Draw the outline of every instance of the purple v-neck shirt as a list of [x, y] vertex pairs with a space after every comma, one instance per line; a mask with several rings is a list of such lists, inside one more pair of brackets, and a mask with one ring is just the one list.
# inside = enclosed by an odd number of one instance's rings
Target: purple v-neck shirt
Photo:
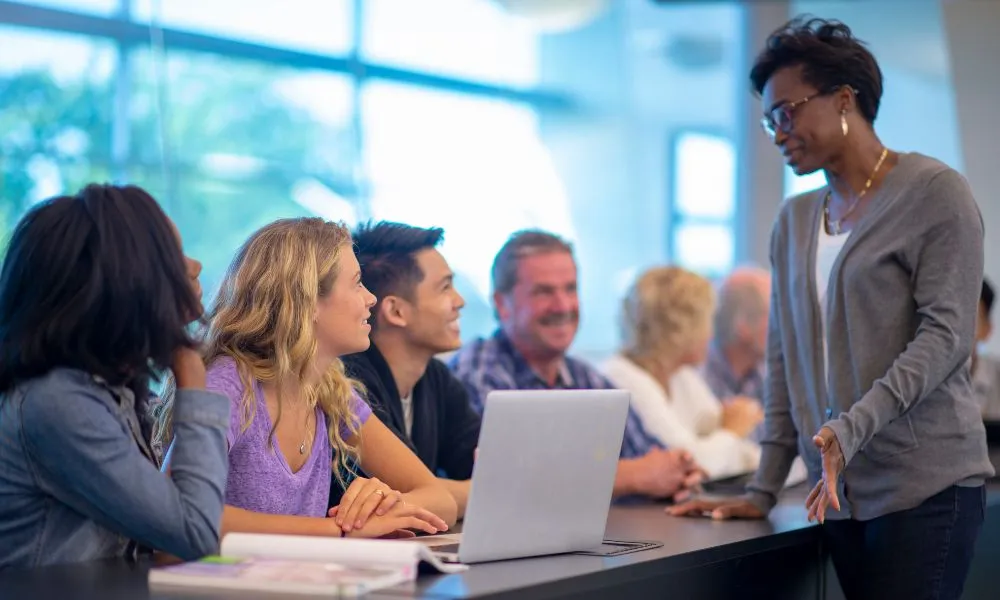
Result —
[[[325, 415], [317, 406], [316, 412], [316, 431], [310, 455], [300, 470], [293, 473], [278, 447], [267, 444], [272, 424], [259, 382], [254, 382], [255, 413], [249, 428], [242, 432], [242, 413], [241, 405], [244, 389], [234, 361], [229, 358], [221, 358], [214, 362], [207, 371], [206, 389], [227, 396], [231, 405], [229, 430], [227, 434], [229, 469], [225, 499], [226, 504], [247, 510], [264, 513], [316, 517], [325, 517], [327, 513], [332, 474], [331, 465], [332, 454]], [[356, 393], [351, 402], [352, 412], [359, 426], [368, 420], [372, 410]], [[349, 433], [346, 423], [340, 423], [341, 435], [345, 438]]]

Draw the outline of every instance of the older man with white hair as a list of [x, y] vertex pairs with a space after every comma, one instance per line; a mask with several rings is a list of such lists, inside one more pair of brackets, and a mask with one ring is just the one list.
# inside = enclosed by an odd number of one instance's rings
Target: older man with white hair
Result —
[[709, 386], [718, 398], [748, 397], [763, 402], [764, 364], [770, 296], [770, 274], [766, 270], [750, 267], [734, 269], [718, 289], [718, 302], [714, 322], [714, 337], [703, 370], [703, 374]]

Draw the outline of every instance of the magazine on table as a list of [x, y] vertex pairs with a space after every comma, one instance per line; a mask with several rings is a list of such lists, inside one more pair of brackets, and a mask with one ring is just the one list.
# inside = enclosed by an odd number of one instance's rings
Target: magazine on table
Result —
[[233, 533], [225, 536], [218, 555], [191, 562], [151, 569], [149, 575], [150, 589], [183, 588], [241, 590], [349, 597], [414, 581], [421, 567], [440, 573], [456, 573], [467, 569], [467, 565], [443, 563], [425, 545], [415, 541], [379, 540], [280, 535]]

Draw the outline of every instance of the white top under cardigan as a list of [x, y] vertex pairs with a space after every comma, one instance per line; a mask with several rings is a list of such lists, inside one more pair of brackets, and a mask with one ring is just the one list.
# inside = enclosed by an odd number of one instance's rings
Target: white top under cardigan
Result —
[[671, 378], [669, 396], [653, 377], [630, 360], [619, 354], [614, 356], [604, 363], [603, 370], [616, 387], [630, 391], [632, 408], [637, 414], [647, 432], [669, 448], [687, 450], [712, 479], [756, 470], [761, 451], [757, 444], [721, 427], [722, 406], [696, 369], [684, 366]]
[[834, 266], [845, 244], [850, 236], [850, 232], [833, 235], [826, 232], [825, 219], [820, 219], [820, 225], [817, 240], [815, 272], [816, 292], [819, 306], [821, 334], [823, 343], [824, 373], [824, 379], [828, 378], [829, 369], [828, 330], [827, 317], [829, 280]]

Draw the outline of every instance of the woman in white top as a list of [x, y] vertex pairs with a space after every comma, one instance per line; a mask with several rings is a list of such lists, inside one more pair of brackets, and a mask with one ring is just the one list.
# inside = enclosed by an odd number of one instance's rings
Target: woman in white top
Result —
[[602, 366], [615, 386], [631, 391], [633, 408], [639, 416], [645, 429], [667, 447], [687, 450], [712, 479], [755, 470], [760, 458], [760, 447], [747, 438], [764, 416], [759, 404], [749, 399], [737, 398], [723, 404], [716, 398], [695, 368], [705, 360], [711, 335], [715, 297], [710, 281], [696, 274], [677, 267], [657, 267], [647, 271], [637, 279], [624, 300], [622, 314], [623, 349]]

